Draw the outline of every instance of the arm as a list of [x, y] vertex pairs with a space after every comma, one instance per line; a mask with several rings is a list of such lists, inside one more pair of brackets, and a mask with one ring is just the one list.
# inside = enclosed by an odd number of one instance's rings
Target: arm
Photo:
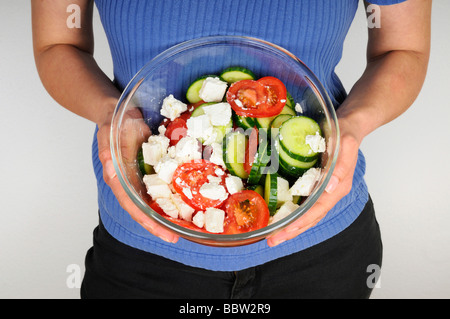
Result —
[[128, 197], [115, 174], [111, 158], [109, 139], [109, 134], [113, 110], [121, 94], [99, 67], [93, 57], [94, 45], [92, 26], [93, 0], [74, 0], [69, 4], [77, 4], [81, 10], [81, 28], [68, 28], [66, 22], [69, 15], [67, 8], [68, 3], [64, 1], [32, 0], [32, 11], [33, 45], [36, 64], [42, 83], [53, 98], [60, 104], [72, 112], [97, 124], [99, 129], [97, 134], [99, 153], [99, 157], [103, 165], [104, 179], [111, 188], [123, 208], [139, 223], [150, 232], [169, 242], [175, 242], [179, 237], [164, 229], [143, 213], [139, 209]]
[[308, 212], [285, 229], [268, 238], [268, 246], [274, 246], [289, 239], [293, 238], [317, 224], [337, 202], [350, 192], [360, 144], [366, 136], [379, 127], [393, 120], [407, 110], [415, 100], [421, 89], [426, 75], [430, 49], [431, 0], [409, 0], [400, 4], [381, 7], [381, 28], [375, 29], [369, 29], [369, 40], [367, 50], [367, 66], [362, 76], [353, 87], [344, 103], [340, 106], [337, 112], [341, 134], [340, 151], [334, 172], [325, 192]]

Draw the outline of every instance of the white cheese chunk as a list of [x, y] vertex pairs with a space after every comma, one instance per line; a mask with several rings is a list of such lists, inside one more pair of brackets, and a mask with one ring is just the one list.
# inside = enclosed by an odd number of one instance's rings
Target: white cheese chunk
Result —
[[205, 216], [204, 212], [200, 211], [196, 213], [192, 219], [193, 224], [200, 228], [203, 228], [205, 223]]
[[189, 199], [192, 199], [193, 197], [191, 190], [188, 188], [183, 188], [182, 191], [185, 196]]
[[315, 135], [307, 135], [305, 138], [305, 142], [310, 146], [312, 151], [316, 153], [320, 153], [325, 151], [326, 147], [325, 139], [318, 133], [317, 131]]
[[286, 217], [296, 210], [299, 206], [300, 205], [295, 204], [291, 201], [287, 201], [277, 210], [273, 217], [270, 218], [269, 224], [275, 223], [276, 222]]
[[179, 194], [171, 194], [171, 196], [167, 198], [156, 198], [156, 202], [164, 212], [164, 213], [173, 218], [180, 218], [187, 221], [192, 221], [192, 216], [195, 211], [194, 209], [184, 202]]
[[188, 162], [192, 160], [197, 160], [202, 158], [201, 148], [199, 147], [199, 143], [197, 139], [192, 137], [186, 136], [179, 140], [175, 148], [175, 158], [179, 163], [183, 163]]
[[179, 164], [177, 160], [171, 158], [167, 155], [166, 155], [158, 162], [154, 168], [159, 177], [168, 184], [171, 183], [173, 175]]
[[230, 194], [232, 194], [236, 193], [240, 191], [244, 188], [243, 184], [242, 179], [236, 176], [230, 175], [225, 178], [225, 182], [227, 189]]
[[205, 229], [210, 232], [215, 233], [222, 233], [224, 230], [224, 225], [225, 213], [223, 210], [215, 208], [207, 208], [205, 212]]
[[232, 110], [230, 104], [225, 102], [224, 103], [220, 103], [208, 105], [203, 107], [205, 114], [209, 116], [212, 125], [215, 126], [226, 126], [230, 122], [232, 114]]
[[184, 219], [182, 220], [190, 221], [192, 220], [192, 216], [195, 211], [195, 209], [190, 206], [186, 203], [183, 200], [179, 194], [173, 194], [172, 196], [172, 200], [177, 207], [179, 211], [179, 218]]
[[164, 213], [173, 218], [178, 218], [179, 214], [179, 210], [178, 208], [173, 201], [172, 198], [156, 198], [156, 202], [159, 206], [164, 212]]
[[277, 198], [279, 202], [284, 202], [291, 201], [293, 200], [293, 196], [289, 191], [289, 182], [285, 179], [281, 177], [277, 177]]
[[187, 133], [186, 131], [187, 136], [188, 136], [204, 140], [210, 138], [213, 132], [213, 129], [209, 116], [205, 114], [198, 116], [189, 118], [186, 122], [187, 128]]
[[170, 95], [164, 99], [162, 107], [160, 111], [161, 114], [172, 121], [176, 118], [180, 116], [180, 114], [187, 110], [187, 105], [184, 103], [176, 99], [173, 95]]
[[199, 191], [202, 196], [213, 200], [225, 200], [228, 196], [228, 194], [224, 186], [221, 185], [217, 183], [206, 183], [201, 186], [201, 187]]
[[142, 144], [143, 156], [145, 163], [150, 165], [155, 166], [167, 152], [170, 140], [166, 137], [162, 135], [153, 135], [149, 137], [148, 142]]
[[165, 135], [166, 130], [166, 126], [162, 125], [161, 125], [158, 127], [158, 131], [160, 135]]
[[199, 91], [199, 96], [203, 101], [208, 102], [218, 102], [222, 101], [228, 86], [226, 82], [221, 81], [219, 78], [213, 77], [207, 77], [203, 83]]
[[302, 175], [294, 184], [290, 189], [289, 191], [291, 195], [296, 196], [309, 196], [311, 193], [316, 183], [319, 179], [320, 178], [321, 170], [320, 168], [311, 168]]
[[143, 181], [146, 186], [147, 192], [154, 200], [157, 198], [170, 198], [172, 194], [172, 192], [168, 184], [161, 179], [159, 177], [157, 174], [149, 174], [151, 175], [146, 175], [143, 177]]
[[295, 111], [299, 113], [303, 113], [303, 111], [302, 106], [298, 103], [296, 103], [295, 107]]
[[[226, 168], [226, 166], [223, 159], [223, 149], [221, 144], [217, 143], [212, 143], [211, 146], [212, 150], [211, 155], [209, 161], [224, 168]], [[218, 175], [220, 174], [215, 173]]]

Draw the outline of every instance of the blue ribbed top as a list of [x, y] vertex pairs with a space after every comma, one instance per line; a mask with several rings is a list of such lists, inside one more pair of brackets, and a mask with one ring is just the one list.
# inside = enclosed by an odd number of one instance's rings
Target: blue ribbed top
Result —
[[[210, 35], [242, 35], [263, 39], [284, 47], [298, 57], [314, 72], [325, 87], [336, 107], [345, 98], [346, 93], [334, 70], [341, 58], [345, 38], [358, 6], [358, 0], [180, 0], [95, 0], [110, 45], [114, 68], [114, 81], [122, 90], [136, 73], [151, 59], [169, 47], [187, 40]], [[309, 247], [336, 235], [355, 220], [368, 200], [368, 190], [364, 181], [365, 161], [361, 152], [359, 157], [351, 192], [345, 197], [314, 227], [296, 238], [270, 249], [265, 241], [245, 246], [232, 248], [220, 248], [205, 246], [181, 239], [175, 244], [169, 244], [150, 234], [138, 224], [120, 207], [111, 190], [103, 180], [102, 165], [98, 158], [97, 140], [94, 134], [92, 152], [94, 169], [98, 186], [98, 200], [101, 219], [109, 233], [120, 241], [133, 247], [159, 255], [189, 265], [214, 270], [234, 271], [264, 263]], [[384, 5], [402, 2], [402, 0], [372, 0], [377, 4]]]

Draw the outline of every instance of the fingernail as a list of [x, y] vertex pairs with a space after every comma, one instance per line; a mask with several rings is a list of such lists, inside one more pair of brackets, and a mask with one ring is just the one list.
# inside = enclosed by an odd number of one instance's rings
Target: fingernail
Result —
[[272, 241], [268, 242], [268, 244], [270, 247], [274, 247], [286, 241], [286, 239], [280, 239], [282, 240]]
[[112, 178], [116, 177], [116, 172], [113, 164], [112, 161], [107, 161], [105, 164], [105, 169], [107, 174], [110, 179], [114, 179]]
[[339, 179], [335, 176], [332, 176], [325, 190], [328, 193], [332, 193], [336, 188], [339, 183]]
[[172, 237], [172, 239], [169, 239], [162, 235], [157, 236], [162, 240], [169, 243], [174, 243], [176, 242], [176, 238]]

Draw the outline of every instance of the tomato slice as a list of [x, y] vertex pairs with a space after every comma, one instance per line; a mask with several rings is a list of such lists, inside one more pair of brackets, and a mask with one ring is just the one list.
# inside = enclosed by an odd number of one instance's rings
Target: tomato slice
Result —
[[183, 200], [193, 208], [199, 210], [204, 210], [209, 207], [219, 207], [224, 202], [226, 198], [211, 199], [203, 196], [200, 192], [201, 187], [205, 184], [209, 182], [208, 176], [216, 177], [220, 179], [219, 185], [225, 188], [225, 173], [221, 176], [216, 175], [216, 170], [218, 169], [222, 170], [220, 166], [205, 160], [193, 160], [193, 161], [182, 164], [175, 170], [172, 181], [173, 186], [176, 192], [180, 194]]
[[244, 80], [233, 83], [229, 89], [226, 96], [228, 102], [237, 115], [241, 116], [258, 117], [269, 117], [278, 115], [286, 104], [287, 94], [285, 85], [278, 78], [267, 76], [256, 81], [254, 80]]
[[224, 228], [224, 234], [234, 234], [243, 233], [256, 230], [267, 226], [268, 224], [270, 215], [268, 207], [263, 197], [256, 192], [251, 190], [244, 190], [237, 193], [232, 194], [226, 201], [224, 204], [224, 209], [226, 213], [226, 216]]

